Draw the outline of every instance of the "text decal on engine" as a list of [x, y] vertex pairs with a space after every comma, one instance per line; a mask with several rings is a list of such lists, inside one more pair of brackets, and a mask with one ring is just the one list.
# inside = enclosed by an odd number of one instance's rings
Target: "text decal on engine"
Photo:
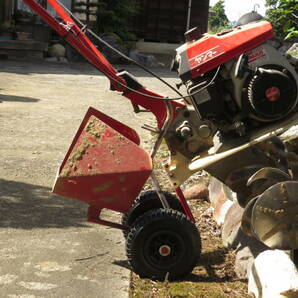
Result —
[[202, 53], [191, 59], [190, 59], [189, 63], [190, 65], [190, 69], [192, 69], [201, 65], [221, 55], [225, 53], [224, 49], [220, 46], [219, 45]]
[[261, 46], [259, 47], [258, 47], [254, 49], [247, 52], [248, 58], [248, 63], [254, 62], [255, 61], [263, 57], [266, 57], [266, 53], [264, 48]]

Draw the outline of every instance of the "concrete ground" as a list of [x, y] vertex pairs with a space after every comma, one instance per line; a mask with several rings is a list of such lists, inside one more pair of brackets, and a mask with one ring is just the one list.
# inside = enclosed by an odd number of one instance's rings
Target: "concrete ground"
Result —
[[[87, 64], [53, 64], [49, 63], [35, 64], [27, 62], [7, 61], [0, 60], [0, 187], [0, 297], [23, 298], [46, 297], [128, 297], [130, 271], [125, 254], [125, 243], [121, 231], [93, 224], [86, 223], [86, 204], [57, 196], [50, 192], [57, 170], [88, 107], [92, 106], [136, 129], [144, 140], [149, 137], [149, 133], [140, 129], [145, 117], [150, 120], [149, 114], [134, 115], [129, 101], [118, 94], [109, 90], [109, 83], [107, 79]], [[167, 95], [171, 94], [165, 86], [135, 68], [130, 67], [144, 85], [151, 89]], [[175, 74], [164, 70], [156, 71], [171, 83], [176, 82]], [[116, 220], [120, 215], [108, 215]]]

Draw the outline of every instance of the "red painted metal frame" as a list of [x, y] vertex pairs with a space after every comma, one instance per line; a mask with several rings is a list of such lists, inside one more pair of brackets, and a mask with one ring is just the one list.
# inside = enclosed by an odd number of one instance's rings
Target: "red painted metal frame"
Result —
[[195, 219], [190, 209], [183, 193], [180, 187], [179, 187], [175, 189], [176, 193], [180, 200], [180, 202], [182, 206], [187, 217], [193, 222], [195, 222]]
[[[132, 101], [132, 103], [139, 105], [152, 112], [156, 116], [158, 127], [162, 127], [167, 117], [167, 110], [164, 102], [147, 97], [146, 95], [164, 98], [163, 96], [146, 89], [137, 90], [145, 95], [138, 94], [125, 89], [126, 84], [125, 80], [117, 75], [117, 71], [96, 48], [81, 29], [72, 19], [64, 9], [60, 6], [56, 0], [48, 0], [48, 3], [52, 6], [64, 22], [60, 23], [41, 6], [34, 0], [22, 0], [34, 11], [52, 28], [70, 44], [75, 49], [79, 52], [92, 64], [109, 78], [113, 86], [117, 91], [124, 92], [123, 95]], [[172, 102], [174, 112], [178, 107], [184, 107], [183, 103], [175, 101]]]

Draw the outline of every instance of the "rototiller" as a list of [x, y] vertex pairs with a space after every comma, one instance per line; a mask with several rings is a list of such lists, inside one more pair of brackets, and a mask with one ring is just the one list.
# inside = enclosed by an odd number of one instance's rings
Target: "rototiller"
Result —
[[[117, 91], [130, 100], [136, 113], [143, 108], [153, 113], [157, 122], [157, 128], [149, 128], [157, 133], [157, 138], [150, 155], [141, 148], [139, 136], [133, 129], [90, 107], [60, 167], [54, 188], [56, 194], [89, 203], [88, 221], [122, 229], [126, 238], [127, 256], [133, 270], [142, 277], [161, 279], [165, 278], [176, 279], [190, 272], [196, 264], [201, 251], [201, 243], [194, 217], [179, 186], [193, 174], [203, 169], [224, 183], [237, 194], [238, 203], [245, 208], [242, 226], [244, 232], [255, 237], [273, 249], [298, 249], [297, 217], [298, 205], [297, 192], [298, 186], [288, 165], [287, 152], [283, 144], [277, 136], [298, 123], [297, 110], [297, 70], [277, 49], [280, 45], [275, 41], [271, 24], [261, 20], [242, 25], [215, 35], [200, 35], [196, 28], [186, 32], [186, 43], [178, 48], [172, 67], [178, 74], [187, 91], [186, 96], [159, 78], [177, 93], [177, 98], [168, 98], [146, 89], [134, 76], [126, 71], [118, 71], [106, 60], [87, 36], [93, 36], [111, 49], [115, 50], [92, 32], [56, 0], [47, 1], [55, 10], [60, 19], [53, 18], [36, 0], [24, 0], [41, 18], [111, 81], [111, 91]], [[151, 163], [163, 139], [170, 151], [170, 161], [164, 165], [177, 196], [161, 190]], [[123, 213], [122, 223], [116, 223], [100, 219], [100, 215], [103, 208]], [[155, 189], [139, 194], [150, 175]]]

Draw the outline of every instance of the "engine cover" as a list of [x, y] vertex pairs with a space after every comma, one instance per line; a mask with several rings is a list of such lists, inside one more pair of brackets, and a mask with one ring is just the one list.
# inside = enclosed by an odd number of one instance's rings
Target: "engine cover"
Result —
[[269, 40], [274, 36], [271, 24], [266, 21], [260, 21], [231, 29], [227, 31], [214, 35], [206, 34], [200, 39], [196, 41], [188, 42], [177, 49], [177, 55], [176, 60], [179, 62], [178, 71], [180, 77], [183, 82], [192, 79], [194, 79], [215, 68], [237, 57], [243, 53], [252, 49]]

